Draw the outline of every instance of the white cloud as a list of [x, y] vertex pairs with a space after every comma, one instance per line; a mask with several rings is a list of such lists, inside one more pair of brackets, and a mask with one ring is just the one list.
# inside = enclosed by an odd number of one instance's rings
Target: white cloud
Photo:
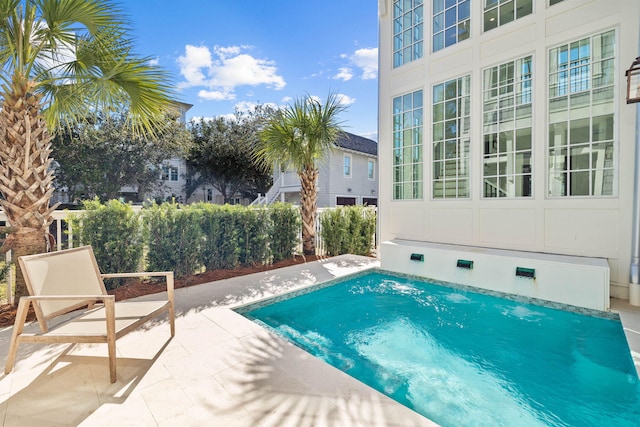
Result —
[[352, 69], [348, 67], [343, 67], [339, 68], [339, 71], [333, 78], [337, 80], [348, 81], [352, 79], [353, 75]]
[[209, 69], [213, 65], [211, 55], [211, 53], [207, 47], [202, 46], [198, 47], [191, 45], [185, 45], [185, 56], [180, 56], [177, 61], [180, 67], [180, 73], [185, 77], [186, 82], [179, 83], [181, 87], [206, 86], [207, 78], [201, 69]]
[[284, 104], [291, 103], [289, 102], [293, 101], [293, 98], [289, 96], [286, 96], [282, 98], [281, 102]]
[[217, 101], [230, 100], [235, 100], [235, 94], [224, 91], [209, 91], [203, 89], [198, 92], [198, 97], [207, 100]]
[[337, 99], [338, 103], [344, 106], [348, 106], [353, 104], [354, 102], [355, 104], [356, 99], [348, 96], [344, 94], [337, 94], [336, 97], [336, 101]]
[[160, 61], [160, 59], [161, 58], [157, 57], [149, 60], [148, 63], [151, 66], [155, 66], [159, 65]]
[[287, 84], [278, 73], [274, 62], [266, 59], [260, 59], [243, 52], [252, 46], [214, 46], [212, 50], [205, 46], [185, 45], [185, 55], [178, 58], [181, 73], [186, 80], [179, 84], [179, 88], [198, 87], [204, 87], [197, 95], [206, 100], [235, 100], [235, 89], [240, 86], [256, 86], [263, 85], [276, 90], [282, 90]]
[[351, 63], [362, 71], [360, 77], [364, 80], [376, 79], [378, 74], [378, 48], [364, 48], [356, 50], [352, 55], [347, 56]]

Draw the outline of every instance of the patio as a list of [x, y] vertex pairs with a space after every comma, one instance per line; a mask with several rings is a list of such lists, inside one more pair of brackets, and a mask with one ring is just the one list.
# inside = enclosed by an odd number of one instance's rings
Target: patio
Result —
[[[377, 259], [346, 255], [277, 270], [176, 290], [176, 336], [171, 340], [167, 322], [157, 322], [118, 341], [118, 380], [114, 385], [109, 382], [106, 349], [103, 345], [21, 345], [15, 369], [10, 375], [0, 375], [0, 425], [9, 426], [128, 426], [200, 426], [204, 425], [253, 426], [429, 426], [434, 424], [403, 406], [252, 323], [227, 308], [237, 305], [328, 280], [378, 265]], [[613, 309], [621, 313], [637, 369], [640, 369], [640, 310], [618, 300], [612, 300]], [[0, 361], [5, 361], [12, 328], [5, 328], [0, 331]]]

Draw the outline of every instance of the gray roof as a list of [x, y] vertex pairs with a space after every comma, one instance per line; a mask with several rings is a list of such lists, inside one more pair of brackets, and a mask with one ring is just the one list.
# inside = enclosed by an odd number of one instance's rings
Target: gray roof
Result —
[[345, 149], [351, 150], [377, 156], [377, 151], [378, 145], [376, 141], [360, 136], [347, 132], [341, 132], [341, 133], [336, 142], [336, 145]]

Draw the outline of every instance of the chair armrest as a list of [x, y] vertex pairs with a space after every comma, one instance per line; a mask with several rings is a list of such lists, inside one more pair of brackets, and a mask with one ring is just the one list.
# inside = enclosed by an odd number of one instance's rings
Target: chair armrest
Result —
[[21, 297], [20, 301], [21, 300], [30, 301], [63, 300], [91, 300], [98, 301], [115, 300], [115, 296], [111, 295], [107, 295], [101, 294], [103, 295], [51, 295], [33, 296], [29, 296]]
[[102, 278], [109, 278], [130, 277], [144, 277], [163, 276], [167, 277], [169, 276], [173, 276], [173, 271], [168, 271], [166, 272], [142, 272], [120, 273], [101, 273]]
[[168, 300], [173, 304], [174, 296], [174, 271], [166, 271], [164, 272], [142, 272], [120, 273], [102, 273], [101, 276], [103, 278], [112, 278], [135, 277], [145, 277], [164, 276], [166, 281], [167, 293]]

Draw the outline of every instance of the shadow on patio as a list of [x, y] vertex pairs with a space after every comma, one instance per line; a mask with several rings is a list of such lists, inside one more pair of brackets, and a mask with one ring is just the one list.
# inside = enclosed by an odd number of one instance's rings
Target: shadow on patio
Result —
[[[20, 347], [15, 370], [9, 375], [0, 376], [0, 425], [9, 426], [51, 425], [120, 426], [189, 426], [212, 425], [237, 426], [412, 426], [431, 425], [427, 420], [298, 348], [271, 334], [227, 307], [260, 299], [356, 272], [377, 265], [376, 259], [352, 256], [341, 256], [311, 263], [176, 290], [176, 337], [170, 340], [167, 322], [157, 321], [118, 340], [118, 375], [116, 384], [109, 383], [106, 345], [24, 345]], [[4, 365], [12, 327], [0, 330], [0, 360]]]

